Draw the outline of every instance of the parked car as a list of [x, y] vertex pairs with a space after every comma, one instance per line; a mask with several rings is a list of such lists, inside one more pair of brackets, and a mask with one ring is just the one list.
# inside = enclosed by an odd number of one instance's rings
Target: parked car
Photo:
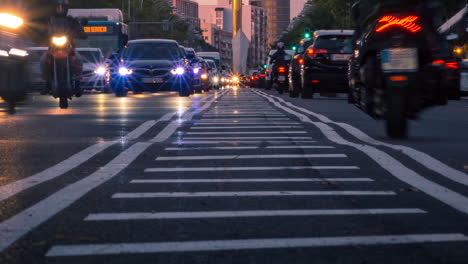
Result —
[[28, 54], [26, 68], [28, 74], [26, 78], [26, 83], [27, 87], [31, 90], [38, 91], [43, 89], [47, 82], [43, 78], [40, 65], [41, 58], [45, 55], [48, 49], [47, 47], [31, 47], [27, 49]]
[[313, 43], [313, 38], [306, 38], [301, 41], [293, 58], [291, 62], [288, 76], [289, 80], [289, 84], [288, 88], [290, 97], [297, 97], [302, 92], [301, 73], [302, 68], [304, 64], [304, 60], [305, 52], [309, 46]]
[[137, 40], [129, 41], [126, 48], [122, 51], [120, 64], [117, 70], [111, 71], [111, 85], [113, 90], [117, 96], [124, 96], [129, 89], [138, 94], [146, 90], [153, 91], [167, 90], [174, 91], [178, 91], [180, 96], [189, 96], [192, 92], [192, 84], [189, 75], [186, 70], [186, 65], [182, 53], [178, 44], [175, 40], [159, 39], [143, 39]]
[[110, 87], [109, 83], [110, 75], [108, 68], [106, 64], [106, 60], [100, 48], [77, 48], [76, 51], [81, 57], [83, 61], [83, 72], [81, 80], [81, 87], [85, 90], [96, 90], [104, 92], [110, 92]]
[[335, 93], [339, 92], [348, 93], [347, 85], [348, 81], [347, 76], [348, 62], [353, 52], [352, 43], [354, 30], [320, 30], [314, 32], [314, 42], [305, 50], [304, 63], [301, 72], [302, 98], [313, 98], [314, 92], [327, 93]]

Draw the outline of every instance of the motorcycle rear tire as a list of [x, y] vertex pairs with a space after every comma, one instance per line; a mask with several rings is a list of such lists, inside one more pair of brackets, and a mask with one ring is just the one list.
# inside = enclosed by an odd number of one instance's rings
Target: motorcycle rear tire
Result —
[[407, 127], [408, 121], [406, 115], [406, 97], [404, 92], [400, 90], [392, 90], [388, 95], [387, 100], [386, 121], [386, 128], [387, 134], [390, 138], [397, 139], [402, 139], [407, 138], [408, 134], [407, 132], [408, 128]]
[[59, 107], [62, 109], [67, 109], [68, 107], [68, 98], [63, 96], [62, 95], [59, 99]]

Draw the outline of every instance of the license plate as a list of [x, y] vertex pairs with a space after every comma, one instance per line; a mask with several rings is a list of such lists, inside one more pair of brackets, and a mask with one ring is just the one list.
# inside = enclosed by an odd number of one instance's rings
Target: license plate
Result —
[[331, 56], [331, 59], [334, 61], [348, 61], [350, 59], [351, 55], [352, 54], [335, 54]]
[[415, 48], [395, 48], [391, 49], [381, 50], [382, 64], [382, 69], [385, 71], [414, 71], [418, 70], [418, 50]]
[[142, 78], [142, 82], [145, 83], [162, 83], [165, 81], [161, 78]]
[[280, 81], [285, 81], [286, 79], [286, 77], [284, 76], [279, 76], [278, 79]]
[[468, 72], [462, 72], [461, 75], [461, 87], [460, 87], [462, 91], [468, 91]]

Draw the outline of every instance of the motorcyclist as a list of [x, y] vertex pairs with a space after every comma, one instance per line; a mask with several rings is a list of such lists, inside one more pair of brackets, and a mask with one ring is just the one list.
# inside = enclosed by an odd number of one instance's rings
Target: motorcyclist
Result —
[[284, 58], [287, 54], [285, 50], [285, 45], [283, 42], [279, 42], [278, 44], [277, 42], [277, 51], [273, 54], [271, 56], [271, 62], [273, 66], [272, 69], [273, 77], [272, 75], [272, 80], [275, 80], [277, 76], [277, 68], [278, 62], [284, 61]]
[[[55, 25], [60, 24], [67, 24], [65, 25], [68, 29], [68, 32], [73, 50], [70, 55], [70, 62], [71, 66], [72, 74], [76, 82], [79, 83], [79, 78], [82, 74], [82, 60], [80, 56], [74, 51], [75, 45], [75, 38], [86, 39], [87, 37], [86, 33], [84, 32], [83, 27], [77, 19], [70, 16], [67, 16], [70, 4], [69, 0], [54, 0], [55, 7], [55, 11], [52, 17], [50, 17], [49, 24], [49, 29]], [[41, 60], [41, 67], [43, 78], [48, 84], [41, 94], [46, 94], [50, 92], [50, 85], [48, 81], [50, 74], [52, 61], [52, 57], [50, 53], [47, 53]], [[81, 95], [78, 91], [77, 96]]]

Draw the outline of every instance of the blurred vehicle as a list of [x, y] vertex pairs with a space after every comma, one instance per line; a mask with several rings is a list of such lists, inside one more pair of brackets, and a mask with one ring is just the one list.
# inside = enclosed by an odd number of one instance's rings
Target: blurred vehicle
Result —
[[[264, 88], [268, 90], [270, 90], [272, 87], [272, 75], [271, 71], [273, 70], [273, 65], [271, 60], [271, 56], [275, 54], [277, 50], [276, 49], [272, 49], [271, 51], [270, 49], [269, 55], [267, 59], [265, 73], [265, 84]], [[295, 51], [291, 50], [285, 50], [285, 52], [289, 55], [294, 56]]]
[[93, 90], [93, 89], [104, 92], [110, 92], [110, 88], [109, 84], [110, 74], [106, 64], [106, 60], [103, 55], [101, 50], [98, 48], [77, 48], [76, 51], [80, 55], [83, 62], [83, 72], [81, 80], [81, 87], [85, 90]]
[[288, 88], [288, 76], [289, 66], [291, 62], [292, 56], [290, 55], [286, 55], [281, 59], [277, 59], [272, 61], [273, 64], [271, 77], [272, 87], [278, 91], [278, 93], [283, 94]]
[[26, 67], [27, 71], [27, 85], [30, 90], [43, 90], [46, 82], [43, 78], [41, 70], [41, 58], [47, 53], [48, 47], [30, 47], [26, 49], [29, 55], [27, 58], [27, 63]]
[[23, 30], [24, 21], [22, 15], [21, 16], [23, 10], [18, 6], [14, 4], [8, 5], [3, 3], [0, 7], [0, 97], [8, 103], [9, 112], [14, 114], [16, 103], [25, 99], [26, 98], [25, 71], [26, 60], [28, 55], [24, 43], [24, 28]]
[[209, 59], [205, 59], [206, 62], [209, 68], [208, 69], [210, 80], [210, 88], [214, 89], [218, 89], [220, 88], [219, 84], [220, 78], [220, 74], [218, 70], [218, 68], [214, 60]]
[[199, 63], [199, 59], [196, 55], [196, 53], [194, 49], [193, 48], [189, 48], [185, 47], [186, 58], [187, 70], [189, 74], [191, 85], [192, 83], [193, 92], [199, 92], [203, 89], [202, 84], [201, 73]]
[[301, 71], [304, 64], [305, 51], [306, 51], [308, 47], [312, 44], [313, 40], [312, 38], [306, 38], [301, 40], [300, 44], [291, 62], [288, 74], [289, 84], [288, 88], [290, 97], [298, 97], [301, 92], [302, 92]]
[[203, 58], [197, 57], [198, 61], [197, 66], [199, 70], [199, 74], [201, 81], [201, 89], [199, 90], [194, 91], [200, 93], [203, 91], [208, 92], [211, 88], [211, 78], [209, 70], [209, 67], [205, 60]]
[[461, 69], [460, 88], [460, 95], [463, 96], [468, 96], [468, 59], [467, 61], [466, 59], [461, 62]]
[[221, 67], [221, 60], [220, 53], [218, 52], [198, 52], [197, 51], [196, 56], [200, 57], [204, 59], [209, 59], [214, 61], [217, 67]]
[[417, 119], [421, 111], [426, 108], [437, 105], [443, 105], [447, 103], [447, 87], [444, 83], [446, 68], [458, 68], [457, 62], [446, 61], [450, 57], [447, 43], [432, 26], [433, 18], [416, 6], [378, 5], [371, 17], [367, 17], [365, 23], [357, 22], [356, 45], [354, 55], [349, 65], [350, 94], [349, 101], [357, 106], [372, 117], [385, 120], [387, 133], [392, 138], [407, 138], [407, 119]]
[[123, 14], [121, 10], [117, 9], [112, 9], [100, 8], [98, 9], [70, 9], [68, 13], [69, 15], [78, 19], [87, 19], [88, 23], [83, 27], [84, 31], [88, 36], [88, 38], [77, 40], [76, 47], [89, 48], [100, 48], [105, 58], [109, 58], [112, 53], [121, 51], [127, 43], [129, 38], [128, 35], [128, 27], [124, 22]]
[[250, 76], [249, 85], [249, 87], [253, 88], [257, 88], [261, 86], [261, 83], [259, 75], [260, 75], [258, 71], [254, 71]]
[[302, 98], [313, 98], [315, 92], [325, 93], [348, 92], [347, 85], [347, 65], [353, 51], [352, 44], [353, 30], [319, 30], [314, 32], [313, 37], [313, 43], [309, 46], [305, 52], [303, 68], [301, 66], [301, 76]]
[[111, 86], [116, 96], [125, 96], [128, 90], [132, 90], [136, 95], [145, 91], [152, 91], [167, 90], [179, 92], [179, 96], [189, 96], [192, 92], [191, 78], [186, 70], [186, 65], [178, 44], [176, 41], [163, 39], [143, 39], [137, 40], [129, 41], [127, 47], [122, 51], [120, 63], [117, 70], [111, 70]]

